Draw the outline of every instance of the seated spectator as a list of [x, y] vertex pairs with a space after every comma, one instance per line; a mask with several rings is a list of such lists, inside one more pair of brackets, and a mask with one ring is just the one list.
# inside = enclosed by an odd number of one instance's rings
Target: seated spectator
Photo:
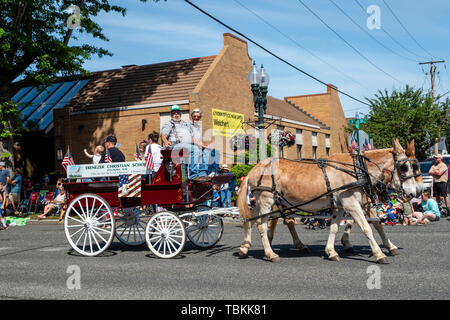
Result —
[[423, 212], [415, 212], [414, 211], [413, 216], [418, 219], [417, 222], [419, 224], [426, 224], [431, 221], [438, 221], [440, 218], [440, 213], [438, 205], [436, 201], [430, 197], [430, 193], [428, 192], [423, 192], [421, 197], [422, 199], [421, 203], [423, 210]]
[[63, 223], [64, 222], [63, 219], [67, 209], [67, 204], [64, 204], [64, 205], [61, 210], [60, 213], [59, 220], [58, 218], [59, 223]]
[[[53, 200], [49, 202], [45, 205], [43, 214], [39, 215], [37, 219], [45, 219], [48, 214], [55, 208], [62, 208], [65, 206], [66, 202], [66, 196], [65, 191], [61, 183], [58, 187], [59, 191], [58, 190], [58, 195]], [[61, 215], [60, 218], [61, 220]]]
[[417, 219], [413, 217], [414, 208], [411, 202], [406, 195], [403, 195], [401, 200], [400, 201], [401, 205], [402, 203], [403, 215], [403, 225], [411, 225], [416, 223]]
[[29, 198], [33, 190], [33, 181], [31, 179], [27, 178], [26, 177], [24, 181], [25, 197], [26, 199], [30, 199]]

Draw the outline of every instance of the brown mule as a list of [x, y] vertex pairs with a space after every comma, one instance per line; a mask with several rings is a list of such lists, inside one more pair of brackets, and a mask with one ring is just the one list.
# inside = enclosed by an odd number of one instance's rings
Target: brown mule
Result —
[[[306, 163], [280, 159], [268, 159], [261, 162], [252, 169], [243, 183], [241, 190], [246, 190], [249, 185], [256, 200], [256, 206], [252, 211], [246, 204], [246, 192], [242, 192], [238, 197], [238, 204], [241, 217], [247, 219], [260, 216], [270, 212], [275, 202], [273, 193], [269, 191], [275, 181], [276, 191], [283, 194], [286, 200], [292, 203], [302, 203], [326, 193], [327, 190], [322, 171], [315, 163]], [[403, 188], [408, 194], [416, 195], [416, 182], [411, 174], [413, 170], [403, 149], [395, 138], [394, 148], [368, 151], [365, 155], [371, 161], [366, 164], [373, 183], [377, 180], [383, 180], [386, 175], [390, 176], [392, 186], [397, 189]], [[364, 216], [364, 193], [361, 186], [346, 190], [340, 190], [333, 193], [336, 217], [344, 210], [351, 215], [360, 226], [369, 241], [372, 251], [378, 262], [382, 263], [386, 262], [386, 257], [382, 252], [373, 237], [372, 231]], [[332, 167], [327, 167], [326, 170], [332, 190], [355, 181], [354, 177], [342, 171]], [[267, 232], [267, 215], [256, 220], [263, 244], [266, 257], [272, 261], [278, 261], [279, 257], [275, 254], [271, 248]], [[315, 212], [329, 208], [330, 203], [329, 198], [324, 196], [299, 208], [306, 211]], [[251, 245], [251, 227], [255, 220], [244, 222], [244, 240], [239, 251], [240, 256], [246, 256]], [[338, 260], [339, 256], [334, 249], [334, 238], [337, 228], [333, 226], [330, 230], [330, 237], [325, 250], [331, 260]], [[336, 154], [326, 159], [353, 166], [353, 159], [350, 154]], [[266, 189], [258, 189], [259, 186], [266, 187]], [[399, 171], [400, 163], [403, 171]]]

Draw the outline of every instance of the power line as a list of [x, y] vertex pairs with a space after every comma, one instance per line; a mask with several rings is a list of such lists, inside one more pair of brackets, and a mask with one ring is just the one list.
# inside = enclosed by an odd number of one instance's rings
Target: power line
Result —
[[407, 60], [415, 62], [419, 62], [418, 61], [399, 54], [388, 47], [377, 39], [364, 28], [362, 27], [350, 16], [339, 6], [332, 0], [328, 0], [331, 2], [354, 24], [376, 42], [381, 46], [387, 50], [400, 57]]
[[395, 14], [391, 8], [390, 7], [385, 0], [382, 0], [383, 2], [387, 7], [391, 13], [398, 22], [407, 33], [413, 41], [429, 55], [432, 57], [435, 57], [430, 53], [421, 45], [420, 44], [412, 35], [406, 28], [403, 24]]
[[335, 88], [335, 87], [331, 86], [326, 83], [294, 65], [282, 58], [272, 52], [253, 40], [242, 33], [231, 27], [226, 24], [217, 18], [216, 18], [207, 12], [197, 6], [188, 0], [183, 0], [187, 3], [210, 18], [223, 26], [228, 29], [244, 38], [248, 41], [279, 60], [300, 72], [320, 83], [331, 89], [336, 91], [356, 101], [366, 105], [371, 106], [370, 105], [346, 93], [341, 90]]
[[378, 70], [380, 71], [394, 80], [404, 85], [406, 84], [397, 79], [393, 76], [379, 67], [364, 55], [344, 38], [331, 27], [319, 16], [305, 4], [302, 0], [297, 0], [309, 11], [319, 20], [330, 30], [359, 55], [370, 64]]
[[[419, 58], [426, 58], [428, 57], [421, 56], [415, 53], [406, 47], [392, 36], [384, 27], [380, 29], [382, 30], [381, 31], [385, 33], [389, 38], [406, 51]], [[355, 0], [355, 1], [359, 6], [365, 14], [367, 14], [366, 10], [361, 4], [358, 0]]]
[[344, 76], [348, 79], [359, 85], [369, 91], [373, 91], [364, 85], [358, 81], [357, 81], [340, 70], [333, 65], [329, 63], [315, 54], [311, 51], [286, 34], [270, 23], [256, 13], [254, 11], [247, 7], [237, 0], [234, 0], [235, 2], [248, 11], [264, 22], [266, 24], [275, 30], [283, 36], [289, 40], [302, 49], [306, 51], [311, 55], [339, 73]]

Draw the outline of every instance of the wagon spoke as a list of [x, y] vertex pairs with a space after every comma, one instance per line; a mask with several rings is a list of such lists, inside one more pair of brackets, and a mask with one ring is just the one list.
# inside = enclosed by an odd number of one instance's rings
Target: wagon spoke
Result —
[[180, 246], [182, 244], [171, 237], [168, 238], [171, 240], [169, 241], [174, 242]]
[[85, 234], [83, 245], [83, 251], [85, 251], [86, 242], [87, 238], [87, 234], [88, 232], [83, 233]]
[[169, 238], [168, 240], [167, 238], [165, 242], [167, 243], [167, 247], [169, 251], [170, 256], [172, 253], [170, 242]]
[[98, 250], [102, 249], [101, 248], [97, 240], [97, 238], [96, 238], [94, 233], [96, 232], [93, 230], [92, 230], [91, 234], [92, 232], [92, 238], [94, 238], [94, 240], [97, 246]]
[[[71, 238], [75, 235], [81, 231], [86, 230], [83, 228], [85, 227], [81, 228], [77, 231], [70, 235]], [[80, 238], [81, 238], [82, 234], [81, 235], [78, 240], [77, 242], [77, 244]]]
[[82, 212], [82, 214], [84, 218], [85, 221], [86, 219], [87, 218], [83, 208], [83, 205], [79, 202], [81, 201], [77, 201], [77, 203], [78, 203], [80, 208]]
[[93, 253], [93, 246], [92, 242], [91, 233], [92, 232], [88, 231], [89, 244], [91, 253]]
[[83, 218], [75, 208], [76, 207], [72, 207], [72, 210], [75, 211], [75, 212], [81, 219], [83, 223], [85, 222], [85, 218]]
[[93, 217], [93, 211], [94, 213], [96, 199], [94, 198], [92, 205], [91, 212], [89, 213], [89, 217]]
[[82, 224], [75, 224], [71, 225], [68, 225], [67, 228], [81, 228], [79, 227], [83, 228], [85, 226]]

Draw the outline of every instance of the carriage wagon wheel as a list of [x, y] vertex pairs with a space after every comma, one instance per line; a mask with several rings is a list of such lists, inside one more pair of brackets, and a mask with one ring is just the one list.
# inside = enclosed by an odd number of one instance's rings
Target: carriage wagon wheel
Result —
[[143, 244], [146, 242], [145, 237], [145, 233], [146, 225], [149, 219], [149, 216], [147, 210], [142, 210], [142, 211], [138, 208], [134, 208], [134, 209], [118, 211], [116, 218], [117, 222], [116, 221], [115, 235], [117, 239], [126, 245], [133, 246], [138, 246]]
[[197, 247], [206, 249], [214, 246], [221, 238], [223, 234], [223, 223], [222, 218], [216, 215], [212, 214], [200, 214], [204, 211], [213, 209], [209, 206], [199, 205], [198, 210], [195, 214], [195, 218], [192, 214], [181, 216], [188, 221], [189, 225], [186, 229], [187, 236], [192, 243]]
[[161, 258], [172, 258], [178, 255], [183, 250], [186, 240], [186, 233], [183, 222], [174, 214], [166, 211], [155, 214], [152, 216], [147, 224], [145, 235], [146, 241], [149, 248], [155, 255]]
[[85, 256], [96, 256], [108, 249], [113, 240], [115, 225], [114, 214], [109, 204], [101, 197], [95, 194], [84, 194], [75, 198], [70, 204], [66, 211], [64, 223], [65, 233], [68, 241], [72, 248], [79, 253]]

